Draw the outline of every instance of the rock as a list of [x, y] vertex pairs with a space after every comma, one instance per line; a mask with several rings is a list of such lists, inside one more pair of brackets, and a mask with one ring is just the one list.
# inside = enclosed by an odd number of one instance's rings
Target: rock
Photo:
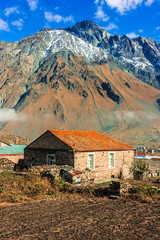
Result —
[[117, 195], [110, 195], [109, 198], [114, 199], [119, 199], [121, 197]]

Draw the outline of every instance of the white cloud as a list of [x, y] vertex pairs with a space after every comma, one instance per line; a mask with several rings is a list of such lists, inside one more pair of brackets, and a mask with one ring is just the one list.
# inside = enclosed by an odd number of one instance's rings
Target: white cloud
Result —
[[32, 11], [33, 11], [37, 8], [38, 4], [38, 0], [27, 0], [29, 6]]
[[160, 30], [160, 27], [156, 27], [156, 30]]
[[5, 8], [4, 12], [4, 16], [5, 15], [8, 17], [11, 13], [15, 13], [19, 14], [20, 13], [18, 9], [16, 8], [18, 7], [11, 7], [9, 8]]
[[17, 113], [14, 109], [10, 109], [4, 108], [5, 109], [0, 109], [0, 122], [4, 122], [15, 121], [25, 121], [26, 119], [26, 115], [22, 113]]
[[154, 0], [147, 0], [147, 2], [145, 2], [145, 5], [149, 6], [154, 2], [156, 1]]
[[103, 21], [108, 21], [109, 19], [110, 18], [106, 15], [108, 14], [105, 14], [102, 8], [102, 6], [98, 6], [97, 11], [95, 14], [95, 18], [96, 18]]
[[127, 36], [127, 37], [132, 39], [135, 38], [139, 37], [140, 36], [134, 33], [136, 32], [132, 32], [125, 35]]
[[109, 7], [113, 9], [115, 8], [119, 13], [123, 15], [125, 13], [133, 9], [135, 9], [140, 5], [143, 3], [147, 6], [149, 6], [155, 2], [156, 1], [158, 0], [94, 0], [94, 2], [97, 6], [99, 4], [101, 7], [106, 1], [106, 3]]
[[[124, 14], [126, 12], [131, 10], [132, 9], [136, 9], [139, 4], [140, 6], [143, 1], [144, 0], [105, 0], [106, 4], [110, 7], [112, 8], [116, 8], [119, 13]], [[147, 0], [150, 1], [152, 0]]]
[[153, 113], [150, 112], [150, 113], [142, 111], [135, 112], [133, 111], [118, 111], [115, 113], [115, 117], [116, 121], [121, 121], [119, 122], [126, 121], [136, 120], [139, 121], [143, 121], [144, 119], [148, 121], [157, 120], [159, 120], [160, 118], [159, 114]]
[[143, 32], [143, 29], [141, 29], [137, 30], [141, 33]]
[[8, 31], [6, 32], [10, 31], [9, 27], [7, 22], [3, 21], [4, 20], [0, 19], [0, 30], [4, 31]]
[[48, 22], [57, 22], [58, 23], [63, 21], [64, 23], [69, 22], [74, 22], [74, 20], [73, 16], [63, 17], [62, 16], [57, 14], [55, 15], [51, 12], [49, 12], [45, 11], [45, 17]]
[[74, 19], [72, 15], [71, 16], [64, 18], [63, 16], [63, 21], [66, 22], [74, 22]]
[[118, 29], [118, 26], [113, 23], [108, 23], [110, 24], [106, 27], [105, 28], [106, 32], [107, 31], [114, 29]]
[[51, 19], [50, 17], [51, 20], [57, 22], [58, 23], [62, 21], [63, 19], [64, 18], [60, 15], [56, 14], [57, 15], [53, 15]]
[[44, 14], [47, 21], [50, 22], [54, 21], [54, 16], [53, 18], [54, 14], [53, 16], [52, 12], [48, 12], [46, 10]]
[[23, 21], [24, 23], [23, 19], [18, 19], [20, 20], [12, 21], [11, 25], [12, 24], [14, 26], [18, 27], [19, 30], [21, 30], [23, 26]]

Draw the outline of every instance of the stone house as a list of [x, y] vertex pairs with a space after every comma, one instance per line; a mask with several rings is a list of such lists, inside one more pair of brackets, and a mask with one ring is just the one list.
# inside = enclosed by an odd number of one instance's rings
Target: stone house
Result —
[[72, 166], [75, 170], [82, 171], [88, 179], [94, 179], [95, 182], [102, 182], [108, 180], [112, 178], [132, 178], [132, 174], [130, 171], [131, 166], [134, 160], [134, 151], [133, 147], [107, 136], [97, 132], [93, 131], [67, 130], [48, 130], [25, 148], [24, 151], [24, 159], [30, 166], [51, 165], [67, 165]]

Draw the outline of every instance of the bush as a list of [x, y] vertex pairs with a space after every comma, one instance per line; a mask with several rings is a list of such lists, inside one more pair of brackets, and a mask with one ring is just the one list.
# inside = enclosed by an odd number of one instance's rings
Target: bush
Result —
[[158, 194], [159, 190], [159, 189], [155, 187], [150, 184], [142, 182], [143, 183], [139, 183], [137, 186], [133, 186], [130, 191], [131, 195], [132, 193], [132, 198], [135, 198], [136, 196], [136, 199], [142, 201], [142, 202], [146, 202], [146, 199], [150, 199], [151, 201], [152, 197], [153, 197]]
[[149, 165], [148, 165], [141, 159], [138, 160], [138, 161], [134, 163], [133, 168], [132, 166], [131, 171], [133, 171], [134, 178], [138, 180], [143, 180], [143, 176], [144, 172], [148, 171], [149, 167]]

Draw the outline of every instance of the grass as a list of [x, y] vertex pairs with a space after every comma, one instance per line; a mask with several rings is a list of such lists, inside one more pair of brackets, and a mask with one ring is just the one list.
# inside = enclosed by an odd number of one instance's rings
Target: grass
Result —
[[[38, 175], [29, 174], [23, 175], [17, 175], [9, 171], [5, 171], [0, 173], [0, 203], [4, 202], [8, 202], [12, 203], [17, 202], [22, 202], [38, 200], [59, 198], [61, 199], [67, 197], [75, 197], [80, 195], [86, 197], [91, 197], [95, 196], [95, 190], [98, 186], [100, 187], [104, 186], [104, 187], [108, 186], [113, 182], [102, 183], [84, 187], [76, 188], [72, 185], [64, 181], [63, 179], [57, 180], [51, 183], [47, 178], [42, 178]], [[158, 197], [160, 192], [159, 187], [160, 189], [160, 184], [154, 184], [155, 179], [140, 181], [132, 180], [128, 181], [132, 187], [129, 193], [125, 197], [136, 201], [143, 202], [151, 202]], [[121, 180], [121, 183], [126, 182], [123, 180]], [[97, 197], [101, 197], [98, 194]]]
[[130, 191], [130, 195], [131, 199], [140, 201], [141, 202], [152, 202], [153, 199], [159, 194], [159, 190], [157, 186], [156, 188], [152, 183], [151, 180], [149, 181], [140, 181], [136, 184], [134, 185]]
[[95, 182], [95, 186], [100, 186], [105, 184], [105, 185], [109, 184], [107, 185], [112, 184], [112, 181], [107, 181], [109, 182], [96, 183]]
[[0, 173], [0, 202], [23, 202], [28, 201], [45, 199], [59, 197], [65, 197], [66, 193], [67, 194], [75, 193], [70, 184], [66, 183], [63, 180], [55, 181], [53, 185], [49, 182], [47, 178], [43, 178], [43, 179], [38, 175], [26, 174], [28, 175], [16, 175], [14, 174], [10, 171], [5, 171]]

